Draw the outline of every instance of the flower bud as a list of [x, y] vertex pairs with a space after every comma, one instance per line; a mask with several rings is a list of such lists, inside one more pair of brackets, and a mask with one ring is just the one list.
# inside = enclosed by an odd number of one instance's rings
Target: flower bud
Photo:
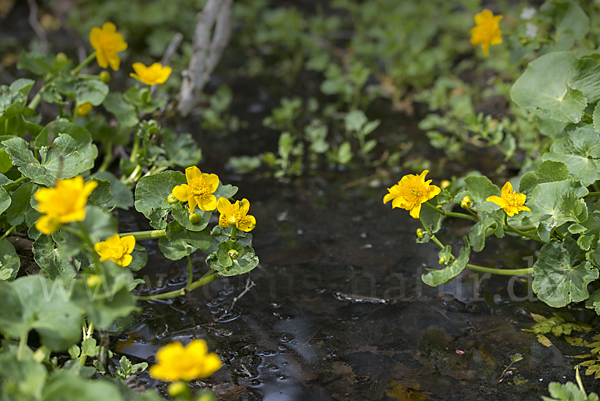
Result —
[[178, 202], [178, 200], [172, 193], [170, 194], [169, 194], [167, 199], [168, 203], [172, 204]]
[[98, 287], [98, 286], [102, 284], [102, 279], [99, 275], [95, 274], [91, 274], [93, 275], [89, 275], [86, 280], [86, 283], [89, 288], [94, 289]]
[[228, 254], [231, 259], [236, 260], [238, 258], [239, 254], [235, 249], [232, 249], [228, 251]]
[[460, 204], [461, 207], [465, 209], [471, 208], [472, 204], [471, 200], [469, 196], [465, 196], [462, 200]]
[[103, 71], [99, 74], [100, 80], [104, 83], [109, 83], [111, 79], [111, 75], [110, 74], [108, 71]]
[[199, 222], [202, 218], [201, 214], [193, 213], [189, 215], [188, 219], [190, 223], [195, 224]]
[[416, 231], [416, 233], [417, 237], [421, 239], [424, 238], [424, 231], [420, 228], [419, 227]]
[[169, 395], [174, 398], [187, 393], [188, 391], [188, 387], [186, 383], [182, 381], [178, 381], [173, 383], [169, 385], [168, 390], [167, 390]]
[[81, 105], [80, 105], [77, 110], [77, 115], [80, 116], [85, 116], [88, 114], [89, 114], [93, 107], [91, 103], [85, 103]]
[[60, 62], [66, 62], [68, 61], [68, 57], [63, 53], [61, 52], [56, 55], [56, 60]]
[[438, 264], [439, 263], [441, 265], [446, 263], [446, 258], [444, 257], [440, 257], [439, 260]]
[[441, 180], [440, 187], [443, 189], [447, 188], [450, 184], [451, 184], [449, 180], [443, 180], [442, 182]]

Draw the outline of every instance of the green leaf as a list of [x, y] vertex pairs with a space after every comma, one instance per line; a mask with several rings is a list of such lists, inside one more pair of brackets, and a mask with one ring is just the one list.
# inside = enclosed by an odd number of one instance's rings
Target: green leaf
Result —
[[553, 52], [540, 57], [529, 64], [525, 72], [517, 80], [511, 90], [511, 99], [520, 106], [531, 111], [538, 109], [544, 117], [560, 121], [576, 123], [580, 121], [588, 102], [583, 93], [570, 87], [568, 82], [577, 76], [579, 63], [575, 54], [571, 52]]
[[129, 188], [122, 182], [111, 173], [106, 171], [102, 171], [94, 174], [91, 178], [95, 178], [99, 180], [107, 180], [110, 184], [112, 195], [112, 199], [107, 203], [107, 207], [111, 208], [117, 207], [126, 210], [133, 206], [133, 194]]
[[[208, 256], [206, 260], [207, 264], [221, 275], [226, 277], [244, 274], [255, 268], [258, 264], [259, 260], [252, 247], [248, 246], [243, 247], [243, 253], [239, 252], [241, 245], [233, 242], [233, 241], [219, 243], [217, 251]], [[224, 256], [223, 253], [229, 251], [230, 249], [234, 249], [238, 251], [240, 256], [236, 259], [232, 259]], [[227, 266], [220, 263], [220, 260], [224, 260], [227, 265], [227, 261], [231, 261], [231, 265]], [[221, 254], [221, 259], [218, 255], [220, 250]]]
[[109, 328], [114, 321], [118, 318], [127, 316], [137, 309], [135, 299], [129, 291], [129, 286], [133, 281], [132, 274], [129, 269], [125, 269], [117, 264], [110, 261], [101, 262], [105, 273], [102, 277], [102, 284], [93, 289], [88, 287], [83, 279], [77, 280], [73, 288], [72, 297], [72, 301], [85, 311], [87, 317], [97, 328], [105, 330]]
[[9, 224], [16, 226], [25, 222], [25, 217], [28, 212], [33, 211], [33, 209], [30, 204], [32, 197], [40, 187], [32, 182], [25, 182], [11, 194], [12, 202], [6, 211], [6, 217]]
[[128, 269], [134, 272], [141, 270], [142, 268], [146, 266], [148, 257], [146, 248], [139, 244], [137, 242], [131, 255], [132, 257], [132, 261], [127, 267]]
[[189, 220], [190, 213], [188, 208], [183, 206], [180, 202], [172, 205], [171, 213], [174, 219], [182, 226], [187, 230], [194, 231], [200, 231], [204, 230], [207, 226], [209, 222], [213, 212], [209, 212], [200, 210], [196, 210], [195, 214], [198, 214], [202, 216], [199, 222], [193, 223]]
[[465, 179], [466, 186], [474, 205], [481, 211], [491, 213], [497, 211], [501, 207], [491, 202], [485, 200], [492, 195], [500, 196], [500, 191], [497, 186], [492, 183], [486, 176], [470, 176]]
[[165, 238], [161, 238], [158, 242], [159, 248], [165, 257], [171, 260], [178, 260], [189, 255], [194, 252], [197, 248], [190, 245], [183, 241], [173, 242]]
[[0, 149], [0, 173], [6, 173], [13, 166], [12, 161], [9, 156], [4, 149]]
[[231, 198], [237, 193], [238, 189], [238, 187], [229, 184], [227, 185], [223, 185], [220, 181], [217, 189], [214, 193], [214, 195], [217, 199], [221, 197], [230, 198]]
[[2, 187], [0, 187], [0, 214], [4, 213], [10, 206], [12, 201], [10, 196], [6, 190]]
[[28, 148], [27, 142], [20, 138], [13, 138], [2, 142], [6, 151], [23, 175], [29, 178], [35, 183], [49, 187], [53, 187], [60, 170], [62, 179], [71, 178], [93, 167], [97, 152], [96, 146], [91, 143], [91, 135], [88, 142], [79, 138], [75, 139], [66, 133], [59, 136], [50, 147], [43, 146], [40, 150], [41, 163]]
[[523, 175], [520, 181], [519, 192], [526, 194], [529, 198], [536, 185], [549, 182], [562, 181], [568, 179], [569, 173], [567, 166], [563, 162], [545, 161], [538, 166], [537, 170], [528, 172]]
[[102, 207], [103, 209], [109, 211], [113, 209], [107, 204], [112, 200], [113, 196], [111, 190], [111, 185], [108, 181], [104, 180], [95, 180], [98, 184], [91, 193], [88, 198], [88, 204], [94, 206]]
[[482, 212], [478, 213], [479, 218], [476, 224], [474, 225], [469, 234], [469, 240], [474, 251], [479, 252], [484, 248], [487, 229], [494, 225], [496, 226], [495, 232], [498, 238], [502, 238], [504, 234], [503, 224], [504, 220], [504, 210], [498, 210], [492, 213]]
[[587, 210], [584, 200], [579, 198], [584, 196], [588, 193], [587, 189], [578, 182], [571, 179], [566, 180], [539, 184], [534, 188], [530, 199], [526, 202], [532, 213], [530, 217], [533, 224], [539, 223], [537, 228], [538, 234], [543, 241], [549, 241], [550, 234], [552, 229], [570, 221], [578, 221], [578, 216]]
[[595, 310], [596, 314], [600, 315], [600, 290], [596, 290], [590, 295], [589, 299], [586, 300], [586, 305], [585, 303], [586, 308]]
[[47, 371], [44, 365], [37, 363], [33, 358], [32, 352], [26, 352], [26, 355], [20, 361], [17, 357], [16, 353], [8, 353], [6, 347], [0, 357], [0, 377], [2, 377], [2, 386], [0, 386], [0, 399], [5, 400], [37, 400], [41, 399], [43, 390], [46, 383], [47, 375]]
[[92, 140], [90, 133], [86, 129], [63, 118], [59, 118], [45, 126], [38, 135], [33, 143], [34, 147], [38, 149], [51, 146], [54, 142], [61, 134], [67, 134], [79, 144], [90, 144]]
[[108, 93], [103, 105], [106, 109], [116, 117], [122, 127], [135, 127], [139, 122], [138, 116], [134, 106], [124, 100], [121, 93]]
[[1, 280], [5, 280], [17, 278], [16, 277], [20, 267], [20, 259], [16, 252], [14, 246], [6, 239], [0, 239], [0, 272]]
[[543, 401], [598, 401], [598, 397], [594, 392], [586, 396], [579, 388], [576, 384], [572, 382], [568, 382], [564, 384], [556, 382], [551, 382], [548, 387], [549, 392], [552, 397], [553, 398], [542, 396]]
[[345, 115], [345, 124], [346, 130], [350, 131], [354, 131], [356, 132], [361, 130], [363, 126], [367, 123], [368, 120], [366, 116], [363, 111], [359, 110], [354, 110]]
[[469, 241], [465, 236], [465, 246], [462, 247], [457, 258], [448, 266], [440, 270], [428, 269], [427, 274], [422, 275], [422, 281], [431, 286], [437, 286], [449, 282], [459, 275], [464, 269], [468, 263], [470, 256], [470, 245]]
[[40, 336], [42, 344], [54, 351], [65, 351], [72, 345], [80, 341], [81, 335], [82, 314], [79, 308], [68, 300], [68, 290], [62, 281], [54, 281], [38, 276], [30, 276], [21, 278], [10, 283], [0, 282], [0, 292], [2, 296], [4, 307], [0, 309], [0, 331], [7, 336], [18, 338], [26, 334], [34, 328]]
[[90, 103], [94, 106], [99, 106], [104, 100], [109, 92], [109, 86], [99, 80], [83, 79], [77, 79], [76, 83], [75, 100], [78, 105], [81, 105], [86, 103]]
[[186, 168], [188, 167], [197, 165], [200, 161], [202, 157], [202, 152], [193, 137], [190, 133], [177, 133], [170, 130], [162, 130], [163, 139], [162, 142], [168, 158], [172, 164]]
[[137, 211], [145, 215], [150, 221], [150, 225], [156, 229], [163, 229], [167, 227], [166, 217], [172, 206], [168, 203], [167, 198], [171, 193], [174, 187], [186, 183], [185, 175], [177, 171], [165, 171], [151, 176], [143, 177], [138, 183], [135, 190], [135, 207]]
[[566, 131], [567, 136], [557, 140], [553, 143], [549, 151], [543, 155], [543, 159], [564, 163], [573, 177], [578, 180], [585, 186], [589, 186], [600, 178], [600, 135], [594, 129], [592, 125], [587, 124], [582, 126], [578, 126]]
[[533, 283], [532, 287], [538, 298], [553, 307], [563, 307], [572, 302], [579, 302], [587, 299], [589, 295], [587, 285], [599, 276], [598, 270], [587, 261], [577, 264], [580, 251], [578, 246], [573, 239], [567, 238], [564, 243], [550, 242], [541, 248], [539, 257], [533, 267]]
[[[76, 261], [72, 264], [65, 259], [61, 258], [59, 252], [55, 247], [55, 243], [51, 236], [46, 235], [42, 235], [33, 243], [33, 249], [34, 259], [40, 268], [41, 270], [41, 274], [46, 276], [53, 280], [60, 277], [71, 279], [75, 277], [80, 267]], [[82, 249], [81, 245], [78, 249]]]
[[51, 375], [45, 388], [43, 397], [41, 401], [70, 401], [93, 400], [99, 400], [124, 401], [119, 393], [117, 387], [104, 380], [89, 380], [81, 377], [72, 372], [65, 370], [55, 370]]
[[557, 43], [550, 51], [566, 50], [570, 50], [574, 44], [575, 40], [584, 38], [589, 31], [589, 18], [575, 1], [554, 0], [545, 2], [540, 8], [540, 12], [542, 16], [551, 20], [551, 24], [555, 29], [553, 40]]

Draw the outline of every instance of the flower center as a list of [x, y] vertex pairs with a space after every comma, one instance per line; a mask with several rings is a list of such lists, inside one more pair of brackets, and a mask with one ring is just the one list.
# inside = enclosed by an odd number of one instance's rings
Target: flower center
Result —
[[114, 35], [108, 34], [104, 34], [99, 37], [100, 46], [105, 50], [110, 50], [114, 49], [116, 44], [115, 40]]
[[198, 198], [201, 197], [211, 194], [210, 188], [207, 184], [204, 179], [197, 179], [195, 180], [194, 180], [190, 183], [191, 191], [194, 197]]

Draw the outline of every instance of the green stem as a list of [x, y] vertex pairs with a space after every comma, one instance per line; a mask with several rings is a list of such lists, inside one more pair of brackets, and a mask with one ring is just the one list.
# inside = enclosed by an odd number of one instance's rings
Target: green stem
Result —
[[42, 97], [41, 98], [41, 93], [44, 91], [45, 87], [44, 85], [33, 98], [27, 107], [33, 110], [35, 110], [41, 101]]
[[22, 182], [23, 181], [27, 180], [28, 178], [24, 176], [22, 176], [20, 177], [11, 183], [7, 184], [4, 188], [7, 190], [14, 188], [12, 187]]
[[424, 204], [439, 213], [449, 217], [454, 217], [466, 219], [473, 221], [477, 220], [476, 216], [473, 216], [461, 213], [449, 212], [442, 209], [434, 206], [428, 202], [425, 202]]
[[190, 285], [180, 289], [180, 290], [173, 291], [166, 293], [154, 295], [137, 297], [137, 300], [159, 300], [172, 299], [183, 295], [209, 283], [215, 280], [220, 277], [218, 273], [214, 271], [214, 273], [204, 276], [200, 279], [194, 282]]
[[130, 161], [132, 162], [136, 162], [137, 160], [137, 155], [139, 148], [140, 137], [137, 132], [134, 139], [134, 141], [131, 154], [130, 157]]
[[104, 157], [103, 162], [100, 167], [98, 171], [107, 171], [108, 168], [112, 160], [113, 152], [113, 143], [110, 141], [105, 144], [104, 149]]
[[[490, 268], [471, 264], [467, 264], [466, 267], [472, 270], [484, 273], [496, 274], [501, 275], [524, 275], [533, 273], [533, 268], [521, 269], [502, 269]], [[432, 241], [438, 245], [442, 250], [445, 246], [434, 236], [429, 228], [425, 223], [421, 217], [419, 218], [423, 226], [429, 235]]]
[[15, 227], [16, 226], [11, 226], [0, 238], [0, 240], [2, 240], [6, 238], [10, 233], [14, 231]]
[[96, 52], [95, 51], [89, 55], [85, 60], [71, 71], [72, 76], [73, 75], [77, 75], [79, 71], [93, 60], [96, 56]]
[[78, 110], [79, 106], [78, 102], [74, 102], [74, 106], [73, 108], [71, 121], [74, 125], [76, 121], [78, 116]]
[[24, 357], [25, 351], [27, 346], [28, 334], [28, 333], [24, 334], [20, 337], [18, 352], [17, 356], [18, 360], [22, 360]]
[[231, 235], [231, 239], [234, 241], [236, 241], [237, 228], [236, 226], [232, 226]]
[[133, 235], [135, 237], [136, 241], [165, 238], [166, 236], [166, 231], [167, 230], [164, 229], [160, 230], [155, 230], [143, 231], [127, 233], [122, 233], [118, 234], [122, 237], [125, 236]]
[[583, 394], [585, 400], [588, 400], [587, 395], [583, 386], [579, 371], [579, 366], [577, 366], [575, 367], [576, 373], [576, 381], [580, 389]]
[[509, 276], [518, 275], [525, 275], [533, 273], [533, 268], [517, 269], [500, 269], [484, 267], [476, 265], [468, 264], [467, 263], [466, 267], [472, 270], [484, 273], [496, 274], [501, 275], [511, 275]]
[[540, 242], [544, 243], [546, 242], [542, 240], [538, 237], [530, 234], [528, 234], [518, 229], [507, 224], [504, 224], [504, 228], [517, 234], [530, 239]]
[[590, 192], [585, 196], [600, 196], [600, 192]]
[[94, 248], [94, 246], [83, 225], [81, 222], [77, 222], [79, 229], [79, 235], [88, 246], [94, 262], [94, 264], [96, 267], [96, 273], [103, 273], [103, 269], [97, 254]]
[[192, 290], [190, 289], [193, 283], [193, 268], [191, 259], [189, 255], [187, 255], [188, 269], [188, 281], [186, 287], [185, 287], [188, 292]]

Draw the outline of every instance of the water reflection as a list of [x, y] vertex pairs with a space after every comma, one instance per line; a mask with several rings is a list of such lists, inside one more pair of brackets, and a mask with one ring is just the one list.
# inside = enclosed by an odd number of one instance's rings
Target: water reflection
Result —
[[[547, 348], [540, 345], [533, 334], [521, 330], [533, 324], [528, 312], [551, 315], [551, 309], [531, 297], [528, 279], [504, 277], [487, 278], [466, 271], [460, 279], [438, 288], [429, 288], [419, 278], [427, 266], [437, 266], [437, 250], [433, 244], [417, 246], [413, 240], [417, 222], [406, 215], [382, 206], [377, 193], [338, 192], [330, 182], [314, 180], [296, 187], [263, 186], [252, 188], [246, 180], [242, 196], [253, 200], [253, 211], [259, 223], [254, 233], [256, 251], [262, 262], [250, 275], [255, 286], [231, 307], [233, 300], [247, 286], [246, 277], [235, 277], [217, 281], [179, 301], [144, 303], [143, 323], [117, 338], [119, 352], [144, 359], [149, 358], [164, 343], [175, 340], [186, 342], [194, 338], [204, 338], [223, 360], [225, 367], [199, 386], [212, 385], [221, 398], [227, 400], [369, 400], [422, 399], [424, 395], [433, 399], [537, 399], [546, 392], [548, 382], [572, 377], [571, 363], [556, 346]], [[533, 253], [536, 248], [517, 248], [514, 242], [504, 249], [490, 245], [476, 262], [519, 265], [523, 254]], [[168, 274], [165, 288], [185, 282], [185, 262], [164, 264], [151, 260], [144, 274]], [[512, 355], [519, 352], [525, 357], [498, 382]], [[198, 275], [203, 274], [202, 255], [194, 259]]]

